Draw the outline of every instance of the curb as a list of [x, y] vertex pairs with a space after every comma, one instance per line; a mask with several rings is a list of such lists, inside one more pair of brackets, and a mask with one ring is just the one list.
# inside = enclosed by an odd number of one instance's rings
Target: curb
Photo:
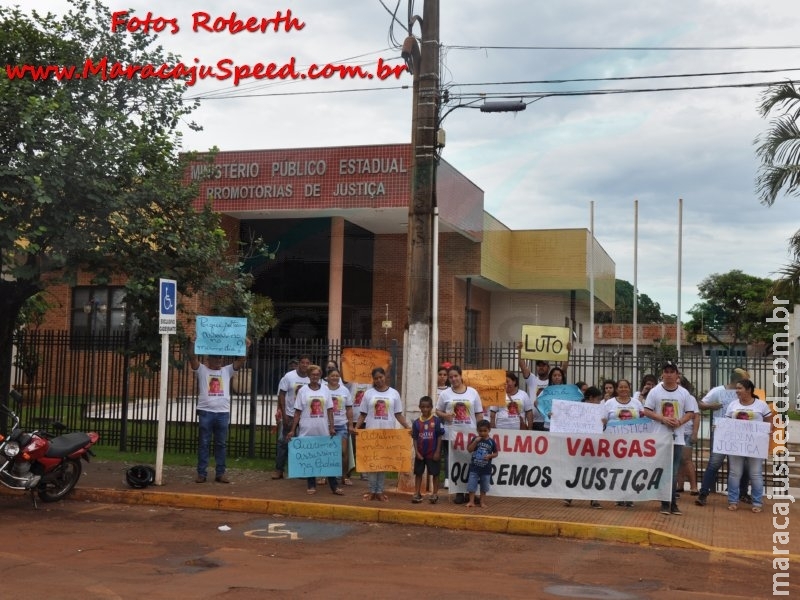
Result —
[[[265, 514], [278, 514], [288, 516], [347, 521], [377, 522], [473, 531], [624, 543], [637, 545], [699, 550], [711, 553], [726, 554], [744, 557], [773, 558], [772, 552], [752, 551], [715, 547], [649, 528], [618, 526], [497, 516], [457, 515], [447, 513], [412, 511], [406, 510], [253, 498], [235, 498], [198, 494], [160, 492], [149, 492], [145, 490], [115, 490], [92, 488], [74, 489], [71, 498], [80, 501], [159, 506]], [[800, 555], [789, 555], [789, 559], [800, 561]]]

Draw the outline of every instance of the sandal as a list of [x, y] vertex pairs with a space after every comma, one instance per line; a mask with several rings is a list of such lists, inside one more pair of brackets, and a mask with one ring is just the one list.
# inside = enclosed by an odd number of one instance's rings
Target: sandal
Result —
[[382, 502], [386, 502], [390, 499], [385, 494], [381, 493], [375, 495], [377, 500], [381, 501]]
[[372, 499], [373, 495], [372, 493], [364, 493], [362, 497], [363, 500], [367, 501]]
[[731, 511], [737, 511], [738, 509], [738, 505], [736, 504], [729, 504], [728, 506], [728, 510]]
[[344, 478], [343, 481], [343, 485], [348, 486], [352, 486], [353, 484], [352, 480], [348, 478]]
[[699, 495], [699, 491], [697, 490], [692, 490], [691, 492], [690, 490], [690, 495], [693, 496], [697, 496]]
[[760, 506], [753, 506], [751, 510], [754, 513], [761, 513], [762, 511], [762, 507]]
[[308, 488], [305, 492], [309, 495], [313, 495], [317, 492], [316, 488]]
[[339, 496], [343, 496], [344, 494], [344, 490], [341, 488], [336, 488], [332, 493]]

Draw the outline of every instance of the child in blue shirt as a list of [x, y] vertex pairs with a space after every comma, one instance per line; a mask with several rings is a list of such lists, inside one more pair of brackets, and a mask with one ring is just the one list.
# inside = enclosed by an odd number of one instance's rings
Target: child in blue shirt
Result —
[[467, 450], [472, 453], [469, 469], [467, 490], [469, 494], [469, 500], [466, 507], [475, 507], [475, 495], [480, 483], [480, 507], [486, 507], [485, 497], [490, 488], [492, 469], [492, 460], [498, 456], [497, 444], [490, 436], [490, 422], [484, 419], [478, 422], [477, 426], [478, 436], [472, 439], [467, 446]]

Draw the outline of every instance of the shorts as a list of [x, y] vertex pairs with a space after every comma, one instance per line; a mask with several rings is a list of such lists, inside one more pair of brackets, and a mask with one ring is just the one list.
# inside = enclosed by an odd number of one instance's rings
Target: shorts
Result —
[[424, 458], [422, 459], [415, 457], [414, 464], [414, 475], [418, 476], [422, 476], [427, 468], [428, 476], [438, 477], [440, 473], [440, 461], [429, 458]]
[[692, 434], [690, 433], [686, 433], [684, 434], [685, 446], [688, 448], [693, 448]]
[[483, 495], [489, 492], [490, 488], [491, 474], [480, 474], [471, 470], [468, 477], [467, 490], [470, 493], [475, 493], [478, 489], [480, 483], [480, 491]]
[[348, 427], [346, 423], [341, 425], [335, 425], [334, 430], [336, 435], [343, 439], [347, 439], [349, 434], [348, 433]]

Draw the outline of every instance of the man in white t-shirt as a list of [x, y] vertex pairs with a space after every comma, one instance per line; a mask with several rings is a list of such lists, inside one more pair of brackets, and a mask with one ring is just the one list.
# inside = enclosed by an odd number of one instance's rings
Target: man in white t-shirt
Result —
[[[190, 367], [196, 374], [198, 385], [197, 413], [199, 424], [199, 439], [196, 483], [205, 483], [207, 479], [207, 471], [209, 464], [210, 445], [213, 437], [215, 466], [215, 481], [221, 483], [231, 483], [226, 474], [226, 448], [228, 431], [230, 420], [231, 380], [236, 371], [244, 365], [247, 355], [235, 357], [232, 364], [224, 365], [224, 357], [219, 355], [211, 355], [207, 357], [207, 364], [202, 364], [194, 353], [193, 344], [190, 339], [187, 351]], [[246, 342], [248, 349], [251, 342], [247, 338]]]
[[[304, 385], [310, 382], [307, 371], [312, 362], [307, 354], [299, 357], [297, 368], [286, 373], [279, 383], [278, 404], [276, 414], [280, 419], [282, 430], [285, 434], [292, 429], [294, 418], [296, 393]], [[287, 466], [288, 456], [288, 441], [284, 435], [279, 435], [276, 444], [276, 451], [275, 470], [271, 478], [275, 480], [284, 478], [284, 472]]]
[[682, 515], [677, 505], [676, 488], [678, 471], [680, 466], [685, 441], [683, 432], [686, 424], [693, 419], [695, 402], [688, 390], [681, 386], [679, 382], [679, 373], [677, 365], [671, 361], [666, 361], [662, 367], [662, 381], [650, 390], [644, 404], [644, 415], [661, 423], [673, 431], [673, 451], [671, 491], [672, 498], [671, 502], [662, 501], [660, 513], [668, 515]]

